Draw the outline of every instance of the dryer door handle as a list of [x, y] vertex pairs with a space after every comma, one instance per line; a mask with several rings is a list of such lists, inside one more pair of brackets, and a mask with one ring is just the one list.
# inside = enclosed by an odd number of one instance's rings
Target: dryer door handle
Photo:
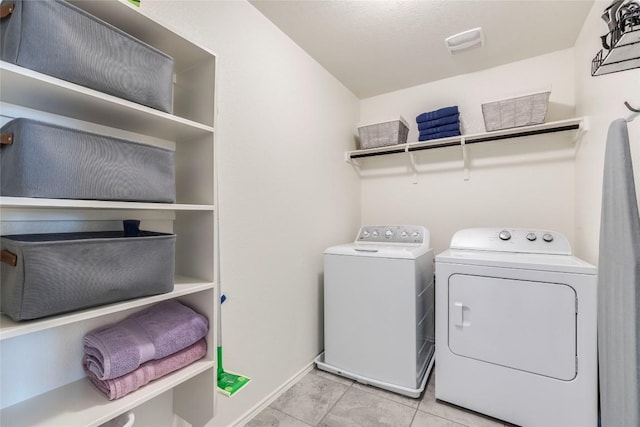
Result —
[[464, 309], [465, 307], [463, 303], [459, 302], [454, 302], [453, 306], [452, 319], [454, 325], [458, 327], [462, 327], [467, 326], [469, 325], [464, 323]]

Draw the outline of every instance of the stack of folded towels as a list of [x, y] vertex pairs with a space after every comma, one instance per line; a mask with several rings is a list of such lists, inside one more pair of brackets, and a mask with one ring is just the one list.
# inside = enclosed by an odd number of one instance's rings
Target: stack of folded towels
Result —
[[458, 106], [450, 106], [433, 111], [422, 113], [416, 117], [419, 133], [419, 141], [423, 141], [448, 137], [457, 136], [461, 134], [460, 130], [459, 111]]
[[115, 324], [92, 331], [84, 337], [84, 345], [83, 368], [93, 385], [110, 400], [118, 399], [157, 379], [197, 361], [206, 355], [207, 345], [204, 338], [208, 331], [208, 320], [188, 307], [175, 300], [168, 300], [135, 313]]

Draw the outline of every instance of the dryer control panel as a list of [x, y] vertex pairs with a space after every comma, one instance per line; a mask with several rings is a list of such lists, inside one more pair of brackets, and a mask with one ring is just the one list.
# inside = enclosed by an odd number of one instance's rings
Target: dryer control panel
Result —
[[496, 251], [505, 252], [571, 255], [571, 245], [565, 236], [555, 231], [531, 229], [511, 228], [472, 228], [461, 230], [455, 233], [451, 241], [450, 248], [455, 249]]
[[424, 226], [406, 225], [408, 226], [362, 226], [356, 239], [358, 243], [363, 242], [407, 243], [421, 244], [425, 242], [429, 242], [429, 233]]

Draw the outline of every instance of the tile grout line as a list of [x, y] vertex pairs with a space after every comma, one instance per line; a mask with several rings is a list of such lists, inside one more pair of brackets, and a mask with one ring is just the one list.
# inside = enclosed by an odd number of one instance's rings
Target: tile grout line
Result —
[[313, 426], [312, 426], [305, 421], [300, 419], [295, 416], [270, 406], [268, 406], [268, 408], [285, 415], [296, 420], [301, 422], [306, 425], [310, 427], [315, 427]]
[[[329, 409], [326, 413], [314, 427], [316, 427], [320, 425], [323, 421], [335, 407], [337, 404], [344, 396], [350, 388], [352, 388], [354, 381], [351, 382], [351, 383], [345, 390], [342, 394], [334, 403]], [[335, 381], [333, 382], [340, 383], [336, 381]]]

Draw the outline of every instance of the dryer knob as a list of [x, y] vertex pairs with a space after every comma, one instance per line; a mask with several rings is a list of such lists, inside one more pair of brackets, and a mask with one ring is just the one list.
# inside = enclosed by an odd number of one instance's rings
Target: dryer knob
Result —
[[542, 237], [545, 242], [552, 242], [554, 240], [553, 235], [549, 234], [550, 233], [545, 233]]
[[408, 237], [408, 233], [405, 231], [404, 230], [401, 234], [402, 239], [403, 238], [407, 238]]
[[417, 231], [415, 231], [412, 233], [412, 237], [414, 238], [418, 238], [420, 235], [421, 234]]
[[532, 242], [536, 240], [537, 239], [537, 235], [536, 237], [535, 233], [528, 233], [526, 236], [527, 240], [532, 241]]
[[393, 232], [393, 231], [389, 229], [385, 231], [385, 236], [387, 239], [391, 239], [392, 238], [394, 233]]
[[368, 232], [370, 231], [364, 230], [362, 234], [363, 237], [365, 238], [369, 237], [370, 233]]
[[511, 238], [511, 234], [506, 230], [504, 230], [499, 233], [499, 238], [504, 241], [506, 241], [510, 239]]
[[372, 234], [373, 234], [373, 237], [377, 237], [379, 236], [379, 232], [376, 230], [374, 230]]

